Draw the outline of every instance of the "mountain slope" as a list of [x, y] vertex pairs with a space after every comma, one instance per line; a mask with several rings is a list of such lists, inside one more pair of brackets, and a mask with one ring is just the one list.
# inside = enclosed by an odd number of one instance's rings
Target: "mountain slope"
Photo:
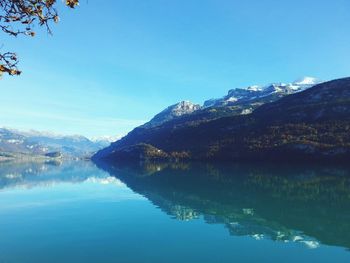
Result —
[[[131, 158], [152, 159], [155, 150], [145, 152], [145, 144], [156, 148], [161, 152], [164, 159], [175, 158], [215, 160], [232, 160], [253, 159], [264, 160], [268, 159], [299, 160], [345, 160], [350, 157], [350, 77], [320, 84], [306, 90], [285, 97], [277, 101], [260, 106], [251, 114], [218, 118], [204, 122], [196, 121], [188, 122], [178, 119], [166, 122], [159, 126], [147, 129], [137, 128], [131, 132], [125, 137], [95, 155], [94, 159], [110, 159]], [[141, 148], [136, 145], [143, 145]]]

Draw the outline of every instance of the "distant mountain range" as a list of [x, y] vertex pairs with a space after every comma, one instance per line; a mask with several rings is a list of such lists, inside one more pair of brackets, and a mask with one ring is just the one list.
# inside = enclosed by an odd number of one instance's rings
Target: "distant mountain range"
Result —
[[31, 131], [19, 131], [14, 129], [4, 128], [0, 128], [0, 152], [13, 153], [17, 153], [33, 155], [43, 155], [55, 152], [58, 152], [67, 157], [83, 157], [90, 156], [97, 151], [109, 145], [111, 142], [105, 139], [93, 141], [83, 136], [76, 135], [74, 136], [69, 136], [53, 134], [45, 132]]
[[223, 98], [206, 101], [203, 106], [184, 102], [171, 106], [156, 116], [149, 122], [131, 131], [128, 135], [94, 155], [94, 160], [141, 159], [165, 160], [174, 159], [209, 160], [300, 160], [347, 160], [350, 156], [350, 78], [346, 78], [322, 83], [309, 77], [289, 84], [278, 83], [262, 87], [254, 86], [243, 89], [230, 90]]

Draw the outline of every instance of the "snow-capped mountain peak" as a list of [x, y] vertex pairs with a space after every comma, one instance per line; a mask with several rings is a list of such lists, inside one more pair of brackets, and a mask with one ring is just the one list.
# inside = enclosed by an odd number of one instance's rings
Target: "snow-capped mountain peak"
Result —
[[143, 128], [150, 128], [155, 127], [173, 119], [187, 114], [191, 114], [199, 110], [204, 110], [211, 107], [228, 107], [235, 112], [239, 112], [239, 114], [248, 114], [254, 111], [258, 107], [266, 103], [275, 101], [284, 96], [299, 92], [320, 83], [322, 83], [315, 78], [311, 77], [304, 77], [292, 83], [284, 83], [280, 82], [272, 83], [266, 86], [252, 85], [245, 88], [237, 88], [229, 90], [226, 96], [216, 99], [211, 99], [204, 102], [203, 106], [187, 101], [182, 101], [168, 107], [156, 115], [148, 122], [141, 126]]
[[302, 91], [315, 85], [321, 83], [320, 81], [315, 78], [311, 77], [304, 77], [294, 82], [290, 83], [274, 83], [261, 87], [257, 85], [250, 86], [246, 88], [238, 88], [229, 90], [227, 95], [221, 98], [217, 99], [211, 99], [204, 102], [203, 107], [206, 108], [214, 106], [232, 106], [244, 103], [248, 103], [259, 100], [265, 100], [266, 102], [274, 100], [273, 97], [276, 98]]
[[145, 127], [149, 127], [156, 126], [170, 120], [183, 115], [192, 113], [198, 110], [202, 107], [198, 104], [195, 104], [189, 101], [182, 101], [180, 102], [175, 104], [168, 107], [164, 110], [158, 114], [153, 117], [149, 122], [143, 125]]
[[60, 134], [55, 132], [49, 131], [40, 131], [32, 129], [28, 130], [21, 130], [9, 128], [5, 128], [12, 132], [23, 136], [30, 137], [44, 137], [52, 139], [68, 139], [76, 141], [85, 141], [88, 139], [87, 138], [81, 135], [68, 135]]
[[313, 77], [305, 77], [301, 78], [293, 82], [292, 84], [297, 85], [315, 85], [320, 83], [321, 82], [317, 79]]
[[171, 106], [170, 106], [162, 112], [160, 113], [170, 113], [176, 116], [180, 116], [184, 114], [188, 114], [199, 109], [200, 107], [200, 105], [192, 103], [193, 102], [187, 101], [182, 101], [180, 102], [175, 104]]
[[89, 138], [91, 141], [96, 143], [101, 142], [111, 143], [116, 141], [122, 138], [124, 136], [122, 135], [116, 135], [114, 136], [104, 135], [102, 136], [97, 136]]
[[246, 90], [251, 91], [261, 91], [262, 89], [263, 88], [257, 85], [253, 85], [248, 87], [247, 86]]

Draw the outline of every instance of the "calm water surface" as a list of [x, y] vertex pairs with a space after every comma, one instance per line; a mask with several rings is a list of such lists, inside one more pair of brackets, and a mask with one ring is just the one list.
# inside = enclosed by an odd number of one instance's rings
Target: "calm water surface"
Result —
[[344, 167], [306, 166], [282, 166], [255, 164], [234, 165], [182, 164], [107, 165], [103, 164], [95, 165], [89, 162], [68, 162], [64, 163], [0, 163], [0, 263], [111, 262], [211, 262], [350, 262], [350, 169]]

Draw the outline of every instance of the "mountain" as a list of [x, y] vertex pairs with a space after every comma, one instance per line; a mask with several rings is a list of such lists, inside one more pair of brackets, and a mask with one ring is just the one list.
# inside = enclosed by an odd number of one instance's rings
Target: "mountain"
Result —
[[109, 144], [122, 138], [122, 136], [118, 135], [114, 136], [106, 135], [102, 136], [97, 136], [89, 138], [92, 142], [97, 143], [99, 144], [108, 146]]
[[346, 161], [350, 156], [350, 78], [345, 78], [319, 84], [307, 89], [297, 89], [298, 92], [259, 106], [250, 114], [234, 114], [215, 118], [201, 119], [195, 118], [200, 110], [182, 117], [173, 119], [158, 126], [149, 128], [141, 127], [136, 128], [125, 137], [94, 155], [94, 159], [176, 159], [213, 160], [293, 160], [297, 161], [310, 160], [318, 161], [323, 160]]
[[72, 136], [58, 135], [45, 132], [31, 131], [20, 131], [12, 129], [0, 128], [0, 152], [13, 153], [18, 153], [38, 155], [43, 155], [54, 152], [59, 152], [68, 157], [81, 157], [90, 156], [95, 152], [109, 145], [109, 142], [100, 140], [94, 142], [83, 136], [76, 135]]
[[[292, 94], [298, 92], [302, 91], [315, 85], [321, 83], [317, 79], [310, 77], [305, 77], [292, 83], [287, 84], [281, 83], [274, 83], [263, 87], [257, 86], [250, 86], [244, 89], [240, 88], [229, 90], [227, 95], [219, 99], [213, 99], [205, 101], [203, 107], [224, 106], [230, 106], [242, 104], [254, 104], [255, 103], [259, 106], [267, 102], [271, 102], [276, 100], [284, 96]], [[246, 113], [250, 113], [253, 109], [255, 105], [252, 105], [252, 108], [246, 110]]]
[[200, 109], [202, 107], [198, 104], [195, 104], [188, 101], [183, 101], [176, 104], [170, 106], [152, 118], [150, 121], [143, 125], [143, 127], [147, 128], [148, 127], [153, 127], [164, 123], [178, 117], [188, 114], [190, 114]]
[[176, 119], [178, 123], [185, 124], [196, 123], [234, 115], [242, 115], [251, 113], [257, 108], [266, 103], [275, 101], [285, 96], [305, 90], [321, 82], [313, 77], [304, 77], [292, 83], [287, 84], [281, 83], [274, 83], [262, 87], [258, 86], [250, 86], [246, 88], [239, 88], [230, 90], [226, 96], [218, 99], [206, 100], [202, 106], [188, 101], [183, 101], [170, 106], [158, 114], [148, 122], [141, 126], [143, 128], [150, 128], [155, 127], [172, 120]]

